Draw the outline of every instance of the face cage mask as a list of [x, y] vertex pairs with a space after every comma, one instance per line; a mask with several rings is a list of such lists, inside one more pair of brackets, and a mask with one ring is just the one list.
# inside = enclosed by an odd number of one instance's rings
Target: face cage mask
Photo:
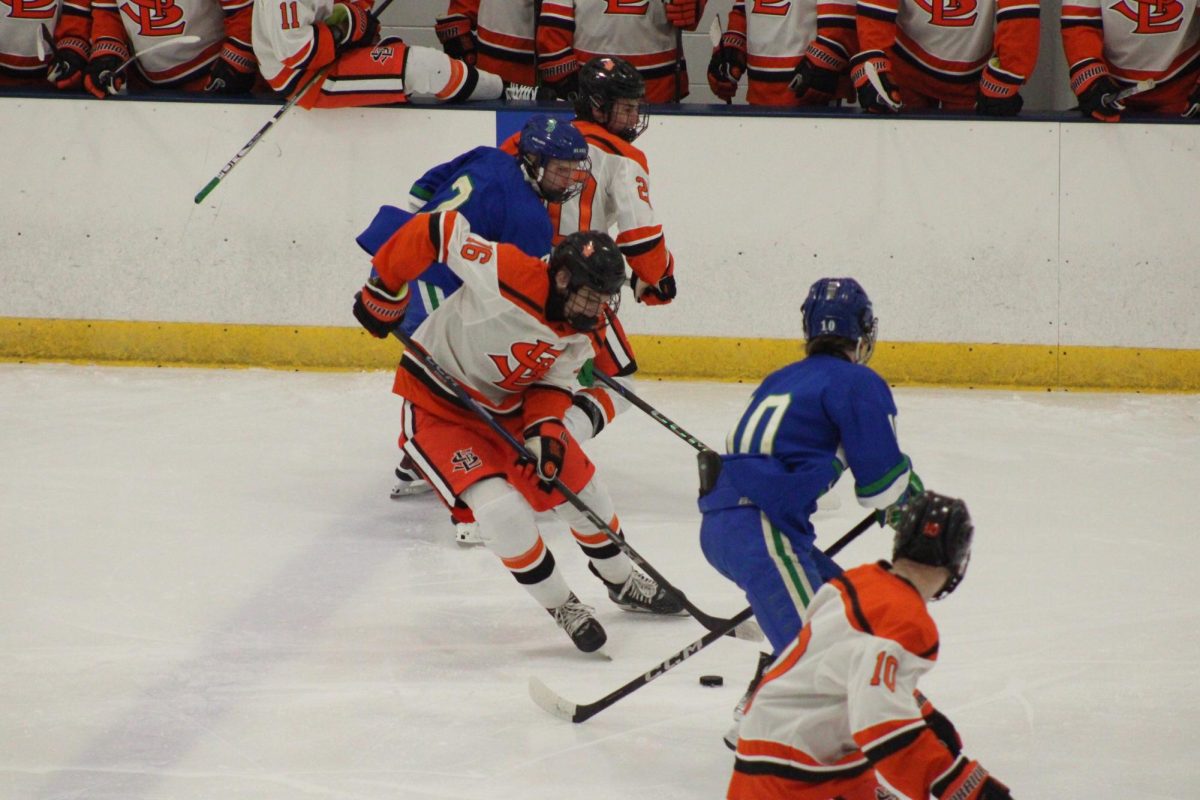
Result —
[[937, 601], [943, 599], [955, 590], [965, 575], [970, 559], [969, 552], [962, 564], [960, 569], [956, 571], [952, 571], [944, 585], [933, 595], [932, 600]]
[[856, 343], [854, 358], [855, 363], [860, 364], [866, 364], [870, 359], [874, 351], [876, 341], [878, 332], [878, 319], [873, 317], [869, 321], [869, 327], [863, 326], [864, 330], [863, 334]]
[[[592, 167], [590, 157], [574, 163], [577, 165], [571, 170], [571, 182], [566, 188], [554, 190], [546, 189], [543, 185], [543, 179], [546, 171], [544, 166], [526, 162], [535, 190], [540, 197], [551, 203], [562, 203], [581, 194], [591, 176]], [[567, 159], [555, 159], [564, 161]]]
[[[569, 293], [564, 301], [563, 310], [565, 321], [578, 332], [589, 332], [595, 329], [600, 323], [604, 316], [604, 307], [607, 306], [615, 315], [619, 308], [621, 296], [619, 291], [610, 295], [605, 300], [603, 294], [590, 287], [581, 287], [573, 290], [568, 288]], [[582, 297], [583, 291], [591, 291], [599, 301], [595, 315], [589, 315], [585, 312], [590, 304], [587, 299]]]

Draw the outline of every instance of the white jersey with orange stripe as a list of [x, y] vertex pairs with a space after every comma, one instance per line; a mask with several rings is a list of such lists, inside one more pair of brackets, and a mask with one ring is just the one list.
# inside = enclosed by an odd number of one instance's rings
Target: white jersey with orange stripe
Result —
[[[1153, 79], [1163, 82], [1194, 66], [1200, 47], [1200, 9], [1196, 0], [1157, 4], [1122, 0], [1114, 3], [1095, 0], [1072, 0], [1063, 3], [1061, 11], [1062, 36], [1069, 66], [1074, 66], [1091, 58], [1102, 59], [1113, 74], [1131, 81]], [[1101, 28], [1103, 38], [1094, 35]]]
[[600, 230], [611, 233], [630, 267], [643, 281], [656, 285], [671, 269], [672, 257], [666, 247], [663, 231], [650, 201], [650, 178], [647, 160], [641, 150], [594, 123], [576, 120], [574, 124], [583, 134], [588, 144], [593, 173], [582, 193], [559, 205], [550, 205], [551, 219], [555, 226], [555, 242], [578, 230]]
[[928, 796], [929, 778], [944, 773], [954, 762], [954, 756], [929, 733], [915, 695], [919, 678], [935, 666], [938, 646], [938, 632], [919, 592], [908, 582], [891, 572], [886, 561], [853, 568], [820, 588], [807, 610], [800, 636], [772, 663], [753, 697], [740, 730], [735, 769], [752, 781], [758, 776], [797, 782], [797, 787], [853, 778], [874, 767], [891, 785], [916, 797]]
[[[165, 5], [160, 13], [155, 6], [127, 0], [93, 0], [91, 8], [93, 19], [92, 35], [94, 40], [115, 34], [114, 28], [118, 21], [133, 54], [138, 54], [137, 69], [151, 84], [168, 84], [198, 74], [217, 58], [226, 35], [223, 19], [222, 4], [215, 0], [179, 0]], [[175, 46], [154, 47], [170, 38], [183, 36], [185, 32], [190, 36], [199, 36], [197, 40], [183, 40]], [[249, 4], [248, 0], [236, 7], [243, 8]]]
[[283, 90], [296, 73], [304, 71], [317, 49], [318, 42], [314, 24], [326, 20], [333, 12], [334, 0], [255, 0], [252, 25], [252, 42], [262, 76], [277, 90]]

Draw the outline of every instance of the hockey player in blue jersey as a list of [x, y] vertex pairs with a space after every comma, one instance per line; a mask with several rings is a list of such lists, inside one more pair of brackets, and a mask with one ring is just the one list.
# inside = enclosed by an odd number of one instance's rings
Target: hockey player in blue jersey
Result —
[[[467, 219], [473, 232], [490, 241], [515, 245], [526, 254], [547, 257], [552, 247], [553, 229], [545, 203], [559, 203], [582, 192], [591, 171], [587, 145], [582, 135], [570, 124], [541, 114], [530, 117], [521, 130], [516, 157], [495, 147], [480, 146], [427, 171], [411, 186], [407, 211], [384, 205], [370, 225], [356, 240], [372, 256], [414, 213], [455, 210]], [[445, 264], [434, 264], [409, 286], [412, 297], [401, 329], [410, 335], [443, 299], [461, 286], [461, 282]]]
[[[559, 203], [580, 193], [590, 177], [588, 146], [582, 134], [570, 124], [542, 114], [531, 116], [521, 130], [515, 156], [493, 147], [478, 147], [427, 171], [411, 186], [407, 211], [384, 205], [356, 242], [373, 256], [414, 213], [455, 210], [466, 218], [474, 232], [488, 241], [511, 244], [530, 255], [544, 257], [550, 253], [554, 231], [545, 203]], [[443, 300], [461, 286], [461, 280], [444, 264], [434, 263], [408, 287], [411, 298], [401, 330], [410, 335]], [[407, 458], [396, 467], [397, 484], [391, 492], [394, 499], [430, 489]], [[461, 543], [476, 543], [470, 521], [456, 520], [456, 536]]]
[[[807, 357], [770, 374], [753, 393], [749, 405], [728, 437], [718, 477], [700, 498], [702, 550], [710, 563], [745, 592], [759, 623], [776, 653], [786, 647], [799, 634], [803, 613], [819, 587], [842, 570], [815, 547], [815, 531], [810, 520], [820, 496], [831, 488], [847, 468], [853, 473], [859, 503], [880, 510], [880, 522], [898, 520], [903, 502], [924, 490], [907, 456], [900, 450], [895, 430], [896, 407], [887, 383], [867, 365], [877, 336], [877, 322], [868, 296], [854, 278], [824, 278], [813, 284], [802, 307]], [[752, 690], [772, 655], [762, 654]]]

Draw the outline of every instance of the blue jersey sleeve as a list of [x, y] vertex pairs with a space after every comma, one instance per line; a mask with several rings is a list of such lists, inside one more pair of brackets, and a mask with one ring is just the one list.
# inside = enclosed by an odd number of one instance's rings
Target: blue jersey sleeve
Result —
[[861, 504], [876, 508], [885, 508], [900, 499], [908, 484], [911, 468], [910, 460], [900, 451], [895, 428], [896, 407], [889, 388], [884, 380], [867, 367], [845, 371], [840, 380], [827, 386], [823, 399], [823, 408], [838, 430], [847, 465], [855, 477], [856, 493]]

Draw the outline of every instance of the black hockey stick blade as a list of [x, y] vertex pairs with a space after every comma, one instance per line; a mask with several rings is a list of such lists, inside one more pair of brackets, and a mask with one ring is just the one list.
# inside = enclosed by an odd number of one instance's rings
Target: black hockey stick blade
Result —
[[539, 707], [555, 716], [573, 723], [581, 723], [609, 707], [624, 697], [649, 683], [738, 627], [752, 621], [752, 608], [747, 608], [728, 620], [728, 626], [711, 631], [642, 674], [601, 698], [591, 703], [577, 704], [557, 694], [538, 678], [530, 677], [528, 687], [530, 696]]

